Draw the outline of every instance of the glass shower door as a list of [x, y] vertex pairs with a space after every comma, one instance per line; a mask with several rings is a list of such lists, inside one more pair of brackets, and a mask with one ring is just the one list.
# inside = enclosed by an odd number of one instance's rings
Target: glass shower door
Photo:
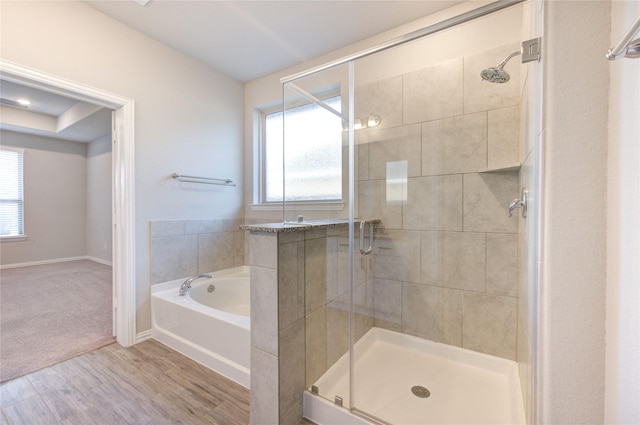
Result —
[[505, 212], [510, 200], [519, 195], [518, 154], [520, 123], [521, 64], [511, 59], [504, 68], [511, 78], [500, 83], [483, 81], [480, 73], [520, 49], [522, 11], [521, 4], [357, 60], [354, 75], [354, 141], [357, 154], [355, 216], [378, 219], [372, 253], [364, 257], [354, 249], [354, 271], [358, 262], [367, 262], [368, 276], [354, 279], [353, 303], [352, 410], [383, 423], [513, 423], [517, 386], [501, 385], [511, 379], [497, 370], [516, 370], [517, 290], [517, 244], [518, 220], [510, 219]]
[[[348, 213], [352, 212], [349, 180], [350, 168], [349, 127], [349, 105], [351, 97], [349, 90], [349, 65], [342, 65], [282, 84], [284, 97], [282, 169], [284, 209], [283, 219], [286, 226], [305, 226], [304, 238], [292, 235], [292, 243], [304, 246], [304, 258], [298, 259], [304, 264], [297, 270], [304, 270], [304, 295], [306, 376], [305, 386], [307, 390], [332, 402], [341, 402], [348, 408], [350, 361], [349, 351], [350, 333], [350, 304], [351, 250], [353, 226]], [[340, 375], [328, 374], [329, 369], [340, 370]]]

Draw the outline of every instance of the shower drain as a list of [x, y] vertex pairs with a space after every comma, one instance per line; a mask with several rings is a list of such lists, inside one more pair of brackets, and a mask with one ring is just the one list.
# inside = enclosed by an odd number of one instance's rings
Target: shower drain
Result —
[[430, 391], [426, 388], [422, 386], [414, 386], [411, 388], [411, 392], [416, 396], [422, 398], [428, 398], [430, 395]]

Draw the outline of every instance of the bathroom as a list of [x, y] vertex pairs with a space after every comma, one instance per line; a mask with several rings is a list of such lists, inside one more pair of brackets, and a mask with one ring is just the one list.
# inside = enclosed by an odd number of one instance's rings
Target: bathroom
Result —
[[[543, 115], [544, 126], [538, 135], [546, 142], [561, 138], [565, 143], [544, 145], [535, 162], [545, 174], [533, 176], [532, 193], [544, 193], [544, 201], [528, 211], [540, 223], [540, 243], [526, 259], [545, 266], [537, 277], [546, 290], [535, 297], [543, 309], [535, 317], [538, 335], [528, 335], [540, 350], [531, 354], [542, 367], [532, 373], [523, 362], [525, 374], [537, 373], [535, 386], [524, 386], [537, 389], [536, 408], [539, 421], [583, 423], [602, 422], [623, 413], [625, 404], [618, 405], [618, 397], [624, 397], [624, 377], [635, 361], [621, 347], [632, 346], [638, 332], [623, 332], [624, 328], [637, 329], [615, 315], [605, 314], [605, 281], [619, 273], [621, 282], [628, 282], [628, 249], [636, 246], [631, 232], [605, 233], [606, 227], [623, 226], [637, 205], [626, 201], [633, 198], [623, 182], [638, 176], [621, 165], [633, 160], [634, 147], [621, 143], [638, 129], [624, 119], [638, 100], [623, 90], [624, 82], [637, 85], [637, 73], [627, 71], [631, 61], [600, 62], [603, 52], [615, 44], [638, 11], [633, 2], [598, 2], [591, 5], [552, 2], [532, 4], [535, 13], [543, 13], [544, 18], [526, 39], [543, 36], [543, 61], [520, 65], [545, 76], [543, 85], [531, 87], [534, 94], [544, 91], [543, 104], [533, 104], [532, 111]], [[149, 285], [225, 267], [248, 265], [248, 235], [236, 226], [243, 222], [258, 223], [282, 220], [282, 210], [270, 211], [253, 206], [253, 119], [255, 108], [275, 102], [283, 96], [279, 79], [345, 55], [341, 51], [260, 79], [241, 84], [194, 61], [190, 61], [81, 4], [55, 5], [3, 4], [3, 41], [3, 59], [104, 89], [135, 100], [135, 248], [129, 280], [134, 283], [135, 327], [128, 344], [150, 337], [151, 321]], [[185, 184], [169, 179], [172, 172], [232, 179], [239, 186], [185, 190]], [[621, 303], [621, 308], [633, 300], [633, 288], [608, 282], [608, 303]], [[222, 254], [199, 267], [200, 250], [212, 248], [222, 239], [231, 241]], [[104, 63], [104, 50], [87, 49], [85, 43], [98, 42], [108, 38], [107, 50], [120, 60], [120, 68]], [[151, 254], [170, 245], [183, 257], [171, 267]], [[78, 22], [93, 22], [85, 40], [77, 39], [70, 30]], [[430, 24], [427, 17], [411, 28], [404, 28], [398, 34], [382, 34], [373, 44]], [[620, 261], [620, 268], [607, 270], [601, 254], [605, 250]], [[78, 52], [84, 53], [86, 63], [97, 64], [84, 71], [78, 65]], [[479, 66], [480, 70], [502, 61], [509, 51]], [[596, 141], [609, 139], [609, 169], [605, 160], [607, 148]], [[174, 64], [179, 60], [190, 73], [187, 79]], [[584, 37], [588, 37], [589, 50], [574, 49], [573, 44], [583, 45]], [[621, 331], [609, 332], [605, 351], [605, 324]], [[393, 211], [371, 211], [389, 215], [375, 218], [393, 220]], [[519, 186], [506, 200], [520, 197]], [[64, 60], [54, 60], [45, 52], [54, 52]], [[147, 56], [143, 62], [135, 59], [143, 50]], [[593, 207], [593, 199], [608, 199], [598, 203], [599, 209]], [[601, 389], [594, 394], [586, 389], [595, 386]], [[609, 95], [615, 101], [607, 112]], [[325, 218], [304, 214], [308, 220]], [[176, 268], [178, 275], [164, 274]], [[56, 34], [46, 38], [35, 34]], [[196, 151], [202, 160], [193, 159]], [[381, 127], [387, 119], [381, 115]], [[517, 234], [511, 229], [503, 234]]]

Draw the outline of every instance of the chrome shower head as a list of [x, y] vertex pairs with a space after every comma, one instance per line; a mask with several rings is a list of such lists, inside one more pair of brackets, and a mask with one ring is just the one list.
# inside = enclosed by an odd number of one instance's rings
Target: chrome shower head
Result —
[[516, 51], [507, 56], [504, 60], [494, 67], [489, 68], [482, 70], [480, 74], [482, 79], [489, 82], [501, 84], [510, 81], [510, 76], [508, 72], [504, 70], [504, 67], [510, 59], [517, 55], [521, 54], [521, 51]]
[[504, 69], [496, 67], [491, 67], [493, 68], [488, 68], [481, 71], [481, 78], [486, 81], [493, 83], [497, 83], [500, 84], [508, 82], [510, 80], [510, 76]]

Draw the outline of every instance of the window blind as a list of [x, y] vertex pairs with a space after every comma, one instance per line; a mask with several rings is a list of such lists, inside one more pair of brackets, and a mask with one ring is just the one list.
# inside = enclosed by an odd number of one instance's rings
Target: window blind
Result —
[[24, 236], [24, 213], [23, 190], [23, 160], [24, 152], [19, 150], [10, 150], [3, 147], [0, 151], [0, 237], [15, 237]]

